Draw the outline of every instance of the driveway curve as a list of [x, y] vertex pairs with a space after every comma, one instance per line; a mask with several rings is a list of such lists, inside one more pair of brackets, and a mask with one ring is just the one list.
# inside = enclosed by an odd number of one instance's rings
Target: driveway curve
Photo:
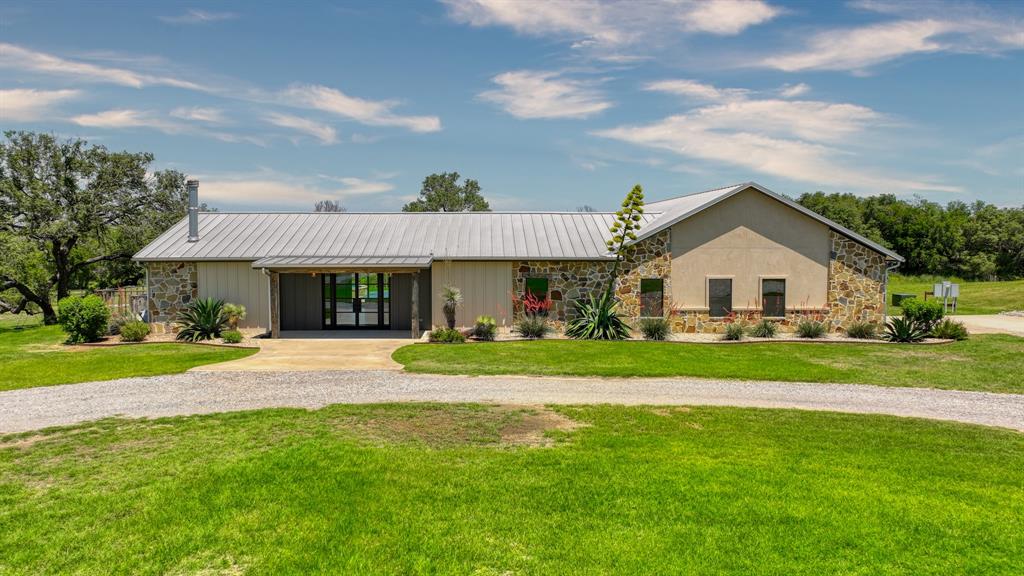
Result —
[[608, 404], [705, 405], [801, 409], [917, 417], [1009, 428], [1024, 432], [1024, 395], [911, 388], [892, 388], [862, 385], [712, 380], [683, 378], [655, 379], [501, 377], [473, 377], [420, 375], [391, 371], [190, 372], [176, 375], [134, 378], [0, 392], [0, 433], [19, 432], [116, 416], [139, 418], [200, 414], [276, 407], [319, 408], [330, 404], [427, 401], [526, 404]]

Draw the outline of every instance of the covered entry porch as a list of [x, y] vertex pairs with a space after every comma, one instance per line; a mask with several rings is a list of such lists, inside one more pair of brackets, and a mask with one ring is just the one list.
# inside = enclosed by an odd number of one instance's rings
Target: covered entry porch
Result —
[[422, 327], [430, 325], [431, 312], [430, 283], [431, 257], [274, 257], [255, 261], [252, 266], [262, 270], [269, 276], [271, 338], [352, 338], [421, 337]]

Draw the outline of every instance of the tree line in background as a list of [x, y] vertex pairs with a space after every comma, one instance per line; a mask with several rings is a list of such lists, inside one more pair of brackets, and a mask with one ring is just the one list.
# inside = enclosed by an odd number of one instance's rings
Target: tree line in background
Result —
[[1024, 277], [1024, 207], [1002, 208], [980, 201], [969, 204], [957, 201], [942, 205], [919, 198], [909, 201], [901, 200], [890, 194], [862, 197], [849, 194], [805, 193], [796, 200], [802, 205], [898, 253], [907, 260], [900, 267], [900, 273], [951, 276], [981, 280], [1012, 279]]
[[57, 322], [53, 302], [69, 295], [73, 289], [96, 288], [136, 284], [144, 275], [142, 268], [129, 260], [133, 254], [188, 213], [184, 174], [171, 170], [150, 172], [153, 154], [117, 152], [76, 139], [61, 141], [52, 135], [8, 131], [0, 148], [0, 312], [42, 312], [46, 324]]

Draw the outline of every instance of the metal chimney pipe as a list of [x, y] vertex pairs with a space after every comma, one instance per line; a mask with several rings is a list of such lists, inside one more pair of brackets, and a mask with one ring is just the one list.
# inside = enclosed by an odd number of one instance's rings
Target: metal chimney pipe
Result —
[[199, 211], [198, 192], [199, 180], [189, 180], [185, 183], [188, 194], [188, 242], [195, 242], [199, 240], [199, 228], [198, 215]]

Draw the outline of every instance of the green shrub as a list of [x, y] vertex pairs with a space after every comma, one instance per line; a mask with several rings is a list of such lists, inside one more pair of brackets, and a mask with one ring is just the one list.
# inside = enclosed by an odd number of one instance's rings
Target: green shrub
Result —
[[525, 338], [534, 339], [540, 339], [544, 337], [553, 330], [548, 323], [547, 319], [539, 315], [526, 315], [515, 325], [514, 329], [515, 333]]
[[238, 322], [245, 319], [246, 315], [246, 310], [245, 306], [240, 304], [226, 303], [224, 306], [224, 312], [227, 317], [228, 324], [232, 329], [237, 328]]
[[228, 319], [224, 309], [224, 304], [222, 300], [209, 298], [192, 301], [186, 310], [179, 315], [177, 322], [180, 329], [176, 337], [178, 340], [195, 342], [220, 337], [222, 333], [227, 327]]
[[903, 317], [907, 319], [912, 320], [930, 330], [943, 318], [944, 312], [942, 303], [936, 300], [925, 301], [912, 298], [903, 301], [901, 304], [903, 311]]
[[827, 332], [827, 328], [825, 324], [821, 322], [812, 320], [803, 320], [797, 324], [797, 333], [799, 337], [804, 338], [816, 339], [824, 337]]
[[496, 321], [492, 316], [482, 315], [477, 317], [471, 332], [473, 337], [482, 340], [489, 341], [493, 341], [496, 335], [497, 329]]
[[921, 323], [915, 320], [899, 317], [891, 319], [886, 325], [886, 332], [885, 337], [888, 341], [909, 343], [922, 341], [929, 334], [929, 330]]
[[639, 323], [640, 330], [646, 340], [650, 340], [661, 341], [666, 340], [671, 330], [670, 324], [665, 318], [642, 318]]
[[578, 299], [574, 302], [575, 316], [567, 323], [565, 332], [566, 336], [576, 339], [605, 340], [621, 340], [629, 337], [631, 328], [618, 315], [617, 309], [618, 303], [612, 298], [603, 296], [599, 298], [591, 297], [587, 300]]
[[242, 342], [243, 337], [242, 333], [236, 330], [228, 330], [221, 333], [221, 337], [224, 343], [235, 344]]
[[465, 336], [459, 330], [452, 328], [442, 327], [440, 328], [436, 328], [429, 333], [429, 338], [430, 342], [441, 343], [463, 343], [465, 340]]
[[851, 338], [862, 339], [873, 339], [877, 337], [877, 330], [878, 326], [874, 323], [870, 322], [853, 322], [846, 330], [847, 336]]
[[968, 339], [969, 334], [968, 331], [963, 323], [947, 318], [936, 324], [932, 329], [932, 335], [936, 338], [957, 340], [960, 341]]
[[766, 319], [762, 319], [752, 328], [750, 332], [752, 336], [760, 338], [774, 338], [778, 331], [778, 323]]
[[141, 342], [150, 334], [150, 328], [148, 323], [137, 320], [133, 320], [122, 325], [120, 330], [121, 340], [127, 342]]
[[131, 315], [123, 315], [119, 314], [117, 315], [112, 315], [108, 323], [108, 335], [116, 335], [120, 334], [122, 326], [138, 319]]
[[723, 338], [724, 340], [737, 341], [742, 340], [745, 334], [745, 329], [743, 325], [738, 323], [732, 323], [727, 325]]
[[69, 296], [59, 301], [58, 323], [69, 336], [68, 342], [73, 343], [97, 341], [102, 335], [107, 334], [110, 312], [102, 298], [95, 295], [82, 296]]

